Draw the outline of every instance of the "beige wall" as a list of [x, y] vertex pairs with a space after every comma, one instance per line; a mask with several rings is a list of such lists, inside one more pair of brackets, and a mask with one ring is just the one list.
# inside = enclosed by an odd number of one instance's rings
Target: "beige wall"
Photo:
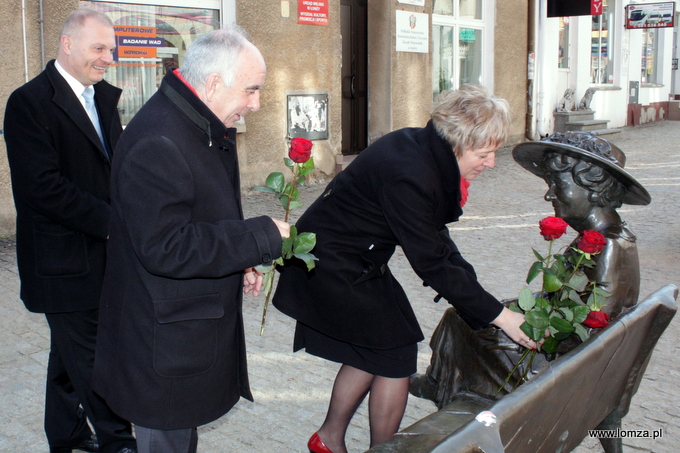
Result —
[[509, 102], [512, 116], [510, 135], [505, 145], [512, 145], [524, 141], [526, 118], [527, 94], [528, 26], [528, 2], [534, 0], [496, 0], [496, 24], [494, 36], [494, 58], [495, 62], [494, 75], [494, 90], [496, 95], [505, 99]]
[[392, 130], [408, 127], [423, 127], [429, 119], [429, 108], [432, 100], [431, 81], [431, 54], [396, 51], [395, 10], [401, 10], [422, 13], [431, 13], [431, 1], [427, 0], [424, 7], [409, 5], [392, 0], [384, 2], [369, 2], [368, 11], [369, 108], [369, 144]]
[[261, 1], [256, 8], [252, 0], [237, 0], [237, 23], [248, 31], [254, 44], [261, 50], [267, 65], [267, 77], [261, 96], [261, 109], [246, 116], [246, 133], [239, 138], [239, 154], [243, 187], [262, 186], [269, 172], [277, 170], [289, 176], [290, 172], [283, 164], [283, 158], [287, 153], [287, 95], [305, 93], [327, 93], [329, 97], [329, 140], [314, 140], [313, 155], [317, 170], [328, 175], [335, 171], [335, 155], [341, 153], [341, 66], [340, 1], [329, 1], [329, 15], [331, 23], [327, 26], [297, 24], [297, 2], [290, 1], [290, 17], [282, 17], [280, 2]]

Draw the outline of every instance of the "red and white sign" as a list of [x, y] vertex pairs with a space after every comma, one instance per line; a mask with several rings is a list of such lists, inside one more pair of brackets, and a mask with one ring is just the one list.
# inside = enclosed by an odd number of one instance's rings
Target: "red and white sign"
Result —
[[329, 25], [328, 8], [328, 0], [298, 0], [298, 24], [319, 25]]
[[601, 0], [591, 0], [591, 15], [602, 15], [603, 1]]

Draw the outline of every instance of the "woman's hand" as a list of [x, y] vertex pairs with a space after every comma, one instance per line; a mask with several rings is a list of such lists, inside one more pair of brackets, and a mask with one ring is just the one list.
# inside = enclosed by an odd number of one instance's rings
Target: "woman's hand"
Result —
[[496, 319], [491, 322], [493, 324], [500, 328], [515, 342], [524, 347], [531, 349], [537, 349], [538, 346], [536, 342], [529, 338], [527, 334], [522, 331], [519, 327], [525, 322], [525, 317], [523, 314], [512, 311], [505, 307]]
[[254, 268], [246, 269], [244, 276], [244, 294], [247, 294], [252, 291], [253, 292], [253, 296], [257, 297], [261, 288], [263, 279], [263, 274], [259, 272]]

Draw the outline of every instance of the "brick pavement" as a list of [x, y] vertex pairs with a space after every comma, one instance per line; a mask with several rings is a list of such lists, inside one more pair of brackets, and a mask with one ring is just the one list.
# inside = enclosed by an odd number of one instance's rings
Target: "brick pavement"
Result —
[[[273, 308], [269, 311], [265, 334], [260, 337], [259, 330], [263, 299], [248, 297], [243, 301], [251, 381], [255, 402], [241, 401], [227, 416], [200, 428], [199, 451], [205, 453], [306, 452], [306, 440], [322, 422], [337, 366], [303, 353], [291, 353], [293, 322]], [[551, 206], [542, 199], [546, 189], [545, 183], [522, 169], [513, 162], [508, 149], [499, 150], [496, 168], [485, 172], [474, 181], [463, 219], [451, 227], [454, 239], [463, 253], [475, 267], [483, 285], [499, 298], [514, 297], [523, 287], [523, 281], [533, 258], [530, 247], [542, 250], [546, 244], [537, 232], [537, 221], [552, 213]], [[0, 452], [48, 452], [42, 426], [44, 382], [50, 334], [42, 315], [27, 313], [18, 297], [19, 286], [13, 238], [0, 240]], [[628, 156], [627, 168], [651, 193], [654, 202], [648, 207], [624, 206], [618, 210], [637, 235], [642, 268], [641, 297], [669, 283], [680, 285], [680, 230], [676, 222], [680, 199], [680, 123], [670, 121], [625, 129], [611, 138]], [[659, 342], [629, 413], [623, 422], [623, 429], [664, 430], [662, 439], [624, 439], [625, 451], [669, 453], [676, 451], [680, 440], [680, 413], [678, 398], [680, 320], [679, 316], [672, 323]], [[426, 337], [430, 336], [446, 306], [432, 303], [433, 291], [422, 286], [399, 250], [390, 264], [411, 299]], [[350, 452], [362, 452], [368, 447], [367, 410], [365, 402], [353, 420], [347, 436]], [[244, 198], [244, 209], [249, 216], [264, 214], [282, 218], [282, 210], [269, 195], [251, 191]], [[434, 405], [428, 401], [410, 397], [402, 428], [435, 410]], [[324, 189], [323, 181], [301, 189], [301, 198], [306, 207]], [[574, 451], [581, 453], [601, 451], [597, 440], [587, 439]], [[426, 340], [420, 346], [419, 368], [422, 372], [428, 364], [430, 351]], [[565, 245], [574, 235], [565, 235]]]

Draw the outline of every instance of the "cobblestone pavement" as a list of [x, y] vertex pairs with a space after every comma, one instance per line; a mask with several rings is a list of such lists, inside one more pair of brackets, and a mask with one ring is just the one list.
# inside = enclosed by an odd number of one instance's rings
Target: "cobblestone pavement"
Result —
[[[306, 440], [322, 423], [337, 366], [304, 353], [291, 353], [294, 322], [273, 308], [269, 310], [264, 336], [259, 335], [263, 299], [248, 297], [243, 301], [251, 381], [255, 402], [241, 401], [227, 416], [200, 428], [199, 452], [206, 453], [306, 452]], [[472, 184], [470, 197], [461, 222], [451, 225], [452, 235], [462, 252], [475, 267], [483, 285], [498, 298], [514, 297], [523, 287], [523, 281], [533, 258], [531, 247], [543, 251], [546, 242], [538, 235], [537, 221], [554, 212], [544, 199], [546, 184], [515, 164], [507, 148], [498, 152], [496, 168], [483, 173]], [[19, 299], [19, 285], [13, 239], [0, 239], [0, 452], [48, 452], [42, 426], [44, 384], [49, 338], [44, 316], [27, 312]], [[641, 298], [669, 283], [680, 285], [680, 228], [676, 225], [680, 203], [680, 122], [666, 122], [625, 129], [610, 138], [628, 155], [627, 169], [651, 192], [653, 203], [645, 207], [623, 205], [619, 212], [637, 234], [642, 268]], [[624, 449], [629, 452], [676, 452], [680, 443], [679, 364], [680, 317], [676, 317], [659, 342], [629, 413], [622, 423], [625, 430], [663, 430], [663, 437], [657, 440], [624, 438]], [[446, 306], [432, 302], [434, 292], [422, 286], [399, 250], [390, 265], [410, 297], [426, 337], [430, 337]], [[282, 209], [269, 194], [250, 192], [244, 195], [244, 207], [247, 216], [266, 214], [282, 218]], [[364, 402], [353, 420], [347, 435], [349, 451], [358, 452], [368, 449], [367, 408]], [[432, 402], [410, 397], [402, 428], [436, 410]], [[324, 182], [317, 182], [301, 189], [301, 199], [306, 207], [323, 190]], [[430, 352], [427, 340], [420, 344], [419, 371], [423, 372], [429, 361]], [[596, 439], [587, 439], [574, 451], [581, 453], [602, 451]], [[574, 231], [562, 238], [565, 246], [573, 237]]]

